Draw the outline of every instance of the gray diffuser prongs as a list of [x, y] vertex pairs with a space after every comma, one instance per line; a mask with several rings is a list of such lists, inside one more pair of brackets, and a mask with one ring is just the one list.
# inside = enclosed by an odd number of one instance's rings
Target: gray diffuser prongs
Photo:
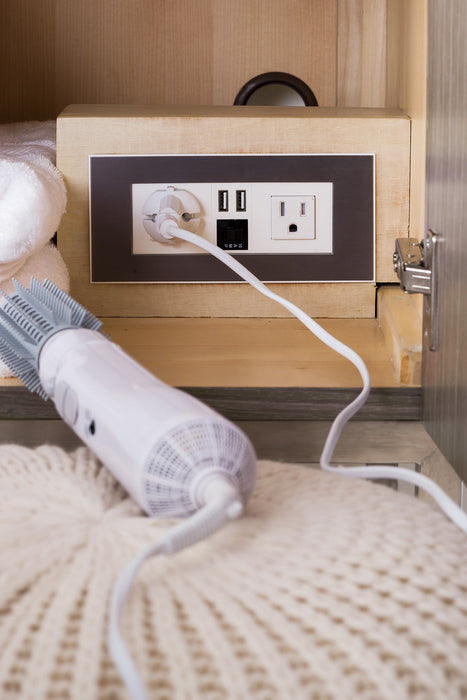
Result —
[[38, 369], [38, 358], [42, 347], [49, 337], [64, 328], [82, 327], [98, 331], [102, 324], [97, 318], [48, 279], [41, 283], [36, 278], [31, 278], [30, 289], [26, 288], [16, 280], [13, 280], [15, 292], [9, 295], [3, 294], [3, 302], [0, 308], [0, 358], [19, 379], [31, 390], [39, 394], [42, 398], [47, 399], [47, 395], [41, 385]]

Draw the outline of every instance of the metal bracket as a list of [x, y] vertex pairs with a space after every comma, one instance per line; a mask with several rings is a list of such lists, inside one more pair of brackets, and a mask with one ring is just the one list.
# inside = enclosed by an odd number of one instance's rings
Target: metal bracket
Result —
[[429, 229], [425, 241], [418, 242], [416, 238], [396, 238], [395, 249], [393, 256], [394, 269], [399, 278], [401, 287], [406, 293], [421, 293], [425, 295], [428, 312], [426, 316], [428, 326], [425, 330], [425, 335], [429, 337], [429, 349], [435, 351], [438, 346], [438, 314], [439, 310], [438, 297], [438, 284], [437, 275], [439, 240], [439, 234]]

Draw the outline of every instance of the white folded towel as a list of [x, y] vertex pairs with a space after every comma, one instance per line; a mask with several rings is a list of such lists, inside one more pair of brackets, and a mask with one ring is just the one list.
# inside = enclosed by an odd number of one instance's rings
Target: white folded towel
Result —
[[15, 275], [28, 257], [43, 247], [54, 235], [66, 206], [66, 191], [62, 176], [55, 166], [56, 144], [56, 121], [46, 121], [0, 125], [0, 282], [8, 279]]
[[[18, 272], [13, 276], [24, 286], [29, 288], [30, 282], [32, 276], [42, 282], [47, 278], [63, 290], [69, 292], [69, 276], [67, 268], [60, 253], [54, 245], [49, 243], [33, 254], [29, 257]], [[14, 286], [11, 278], [0, 283], [0, 293], [11, 294], [14, 290]], [[10, 369], [0, 360], [0, 377], [14, 376]], [[0, 298], [0, 307], [2, 302]]]

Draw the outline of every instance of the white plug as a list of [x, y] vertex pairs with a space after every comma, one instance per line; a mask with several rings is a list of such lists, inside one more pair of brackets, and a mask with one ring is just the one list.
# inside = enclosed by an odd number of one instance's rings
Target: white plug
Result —
[[169, 231], [171, 223], [194, 233], [198, 231], [202, 214], [200, 204], [194, 195], [186, 190], [178, 189], [170, 186], [163, 190], [158, 190], [152, 193], [143, 206], [143, 224], [146, 231], [152, 239], [161, 243], [166, 243], [174, 238]]

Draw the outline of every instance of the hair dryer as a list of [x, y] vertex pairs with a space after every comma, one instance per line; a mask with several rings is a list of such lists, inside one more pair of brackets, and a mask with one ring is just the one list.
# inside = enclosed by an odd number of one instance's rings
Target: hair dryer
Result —
[[50, 397], [64, 420], [101, 460], [144, 510], [150, 516], [185, 517], [197, 511], [216, 495], [246, 503], [253, 489], [256, 471], [256, 457], [251, 443], [241, 430], [195, 398], [160, 381], [100, 332], [101, 321], [47, 279], [42, 285], [33, 277], [29, 291], [15, 281], [15, 293], [4, 298], [0, 313], [0, 358], [27, 386], [45, 399]]

